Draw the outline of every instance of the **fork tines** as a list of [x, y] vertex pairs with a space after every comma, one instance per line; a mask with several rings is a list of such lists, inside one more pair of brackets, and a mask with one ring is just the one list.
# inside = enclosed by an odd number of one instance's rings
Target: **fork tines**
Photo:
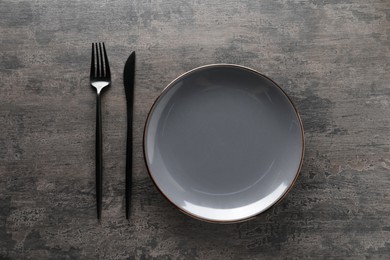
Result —
[[92, 43], [92, 49], [91, 68], [90, 77], [93, 78], [109, 78], [110, 76], [110, 69], [106, 51], [105, 47], [104, 42], [102, 43]]

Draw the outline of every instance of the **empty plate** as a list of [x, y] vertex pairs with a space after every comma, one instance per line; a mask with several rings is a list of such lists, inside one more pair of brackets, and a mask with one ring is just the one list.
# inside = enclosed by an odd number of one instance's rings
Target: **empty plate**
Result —
[[157, 187], [165, 197], [182, 211], [189, 215], [202, 220], [221, 223], [243, 221], [265, 211], [280, 200], [289, 191], [297, 176], [302, 163], [304, 147], [303, 127], [297, 111], [286, 93], [272, 80], [254, 70], [241, 66], [225, 64], [217, 64], [200, 67], [183, 74], [168, 85], [157, 99], [149, 112], [144, 131], [144, 155], [149, 174]]

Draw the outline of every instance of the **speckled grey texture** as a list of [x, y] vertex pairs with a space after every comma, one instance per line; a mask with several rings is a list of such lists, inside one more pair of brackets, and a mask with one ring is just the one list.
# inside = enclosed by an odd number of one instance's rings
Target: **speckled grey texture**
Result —
[[[0, 259], [8, 259], [125, 259], [293, 259], [310, 258], [389, 259], [390, 252], [390, 0], [365, 1], [361, 0], [241, 1], [230, 0], [198, 1], [173, 0], [125, 1], [54, 1], [44, 0], [32, 1], [0, 0]], [[272, 78], [284, 88], [299, 108], [306, 131], [306, 155], [300, 176], [292, 190], [280, 204], [249, 222], [227, 225], [203, 223], [179, 212], [160, 195], [147, 175], [142, 153], [142, 132], [148, 109], [165, 85], [181, 73], [201, 65], [218, 62], [233, 63], [251, 67]], [[104, 95], [102, 101], [104, 156], [104, 197], [103, 220], [99, 224], [96, 219], [94, 177], [95, 92], [89, 85], [90, 43], [103, 40], [107, 46], [114, 82]], [[128, 54], [135, 49], [137, 53], [134, 136], [134, 179], [132, 216], [128, 223], [124, 217], [124, 176], [125, 166], [126, 108], [122, 77], [123, 66]]]

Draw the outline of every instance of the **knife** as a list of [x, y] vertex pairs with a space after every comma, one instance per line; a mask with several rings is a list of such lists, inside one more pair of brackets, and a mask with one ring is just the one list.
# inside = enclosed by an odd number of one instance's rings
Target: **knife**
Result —
[[124, 70], [123, 78], [126, 98], [127, 110], [127, 128], [126, 163], [126, 186], [125, 190], [126, 194], [126, 219], [129, 219], [131, 202], [131, 196], [132, 174], [132, 132], [133, 110], [134, 89], [135, 67], [135, 52], [133, 51], [128, 58], [125, 65]]

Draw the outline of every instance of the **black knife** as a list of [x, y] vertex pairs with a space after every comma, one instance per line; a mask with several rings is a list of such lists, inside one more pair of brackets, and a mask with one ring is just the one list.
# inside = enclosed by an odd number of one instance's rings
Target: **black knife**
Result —
[[125, 65], [123, 77], [126, 97], [127, 109], [127, 131], [126, 166], [126, 186], [125, 190], [126, 194], [126, 219], [128, 219], [130, 214], [131, 197], [132, 175], [132, 132], [133, 110], [134, 89], [135, 67], [135, 52], [133, 51], [128, 58]]

